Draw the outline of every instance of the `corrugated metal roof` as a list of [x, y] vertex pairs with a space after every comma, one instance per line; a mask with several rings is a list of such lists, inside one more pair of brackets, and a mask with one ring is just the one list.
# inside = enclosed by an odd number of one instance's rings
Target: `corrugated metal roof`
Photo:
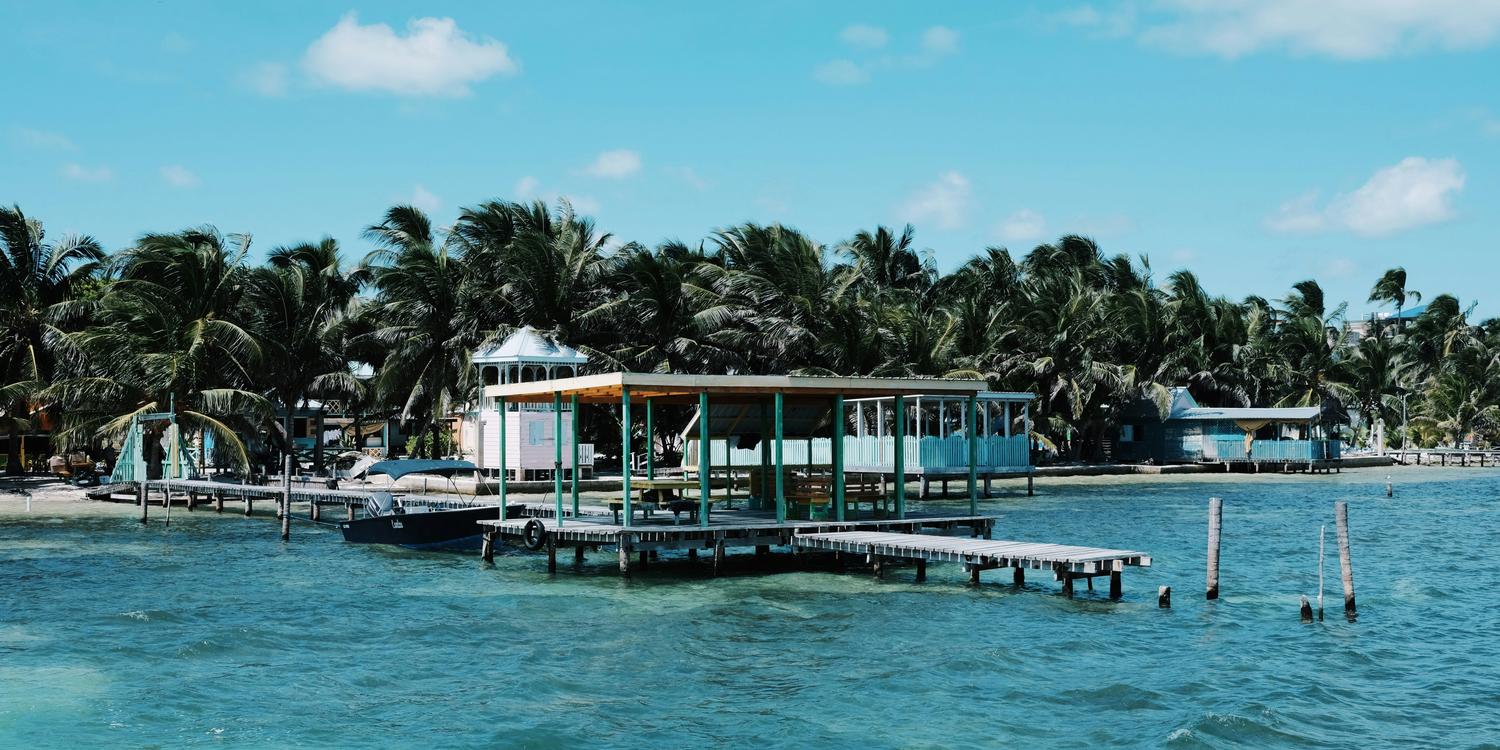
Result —
[[1228, 408], [1196, 407], [1173, 412], [1168, 419], [1175, 420], [1267, 420], [1289, 422], [1302, 422], [1316, 420], [1321, 413], [1320, 407], [1254, 408]]

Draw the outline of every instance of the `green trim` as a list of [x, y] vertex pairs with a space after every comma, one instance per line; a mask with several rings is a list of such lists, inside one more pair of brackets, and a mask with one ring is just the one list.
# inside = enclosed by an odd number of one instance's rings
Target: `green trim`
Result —
[[708, 393], [704, 391], [699, 393], [699, 457], [698, 466], [700, 482], [700, 526], [707, 527], [709, 523], [711, 455], [710, 448], [709, 404]]
[[645, 421], [646, 443], [646, 477], [654, 480], [654, 408], [653, 399], [647, 398], [645, 402], [645, 408], [646, 416]]
[[786, 507], [784, 461], [784, 394], [777, 391], [774, 395], [774, 462], [775, 502], [777, 523], [785, 523], [787, 516]]
[[498, 429], [498, 458], [500, 469], [498, 488], [501, 507], [505, 509], [507, 502], [507, 479], [508, 469], [506, 459], [506, 400], [502, 397], [497, 399]]
[[833, 433], [831, 444], [832, 481], [834, 512], [834, 518], [838, 521], [845, 521], [845, 496], [844, 457], [844, 436], [845, 404], [843, 395], [839, 394], [834, 396]]

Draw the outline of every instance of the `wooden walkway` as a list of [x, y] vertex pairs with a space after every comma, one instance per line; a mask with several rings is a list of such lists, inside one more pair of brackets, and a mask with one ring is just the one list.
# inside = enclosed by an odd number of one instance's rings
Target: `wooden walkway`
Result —
[[793, 539], [800, 534], [864, 531], [894, 532], [915, 535], [923, 532], [987, 537], [996, 519], [989, 516], [911, 515], [904, 519], [878, 519], [835, 521], [791, 521], [777, 523], [774, 518], [751, 512], [720, 512], [710, 525], [658, 523], [637, 524], [628, 528], [611, 522], [609, 516], [565, 518], [561, 525], [555, 518], [524, 518], [486, 520], [477, 522], [484, 530], [483, 558], [488, 561], [493, 559], [494, 545], [503, 542], [525, 544], [528, 524], [538, 524], [542, 533], [531, 538], [548, 551], [549, 569], [555, 571], [557, 548], [572, 546], [579, 561], [588, 547], [614, 546], [618, 549], [621, 575], [630, 575], [631, 554], [638, 551], [641, 564], [646, 564], [652, 552], [660, 550], [688, 550], [690, 558], [696, 558], [698, 550], [712, 550], [716, 573], [722, 565], [726, 547], [755, 547], [758, 553], [768, 552], [771, 546], [792, 546]]
[[1475, 466], [1483, 468], [1489, 466], [1500, 466], [1500, 450], [1421, 449], [1401, 450], [1388, 450], [1386, 453], [1402, 464], [1409, 464], [1435, 466], [1455, 466], [1462, 467]]
[[1111, 582], [1111, 597], [1119, 597], [1120, 575], [1126, 566], [1150, 567], [1151, 558], [1142, 552], [1055, 544], [999, 540], [945, 537], [920, 534], [857, 531], [799, 534], [791, 541], [798, 548], [866, 555], [874, 565], [877, 576], [883, 574], [885, 558], [917, 561], [919, 581], [925, 577], [925, 563], [929, 561], [961, 562], [977, 585], [981, 569], [1015, 568], [1015, 584], [1023, 583], [1025, 569], [1049, 570], [1062, 582], [1065, 593], [1072, 595], [1072, 581], [1081, 578], [1090, 580], [1094, 577], [1108, 575]]

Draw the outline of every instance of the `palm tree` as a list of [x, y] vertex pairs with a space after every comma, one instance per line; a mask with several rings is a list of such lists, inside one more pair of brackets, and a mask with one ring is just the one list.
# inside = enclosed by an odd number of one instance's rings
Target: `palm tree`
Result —
[[1407, 289], [1407, 271], [1402, 267], [1396, 267], [1388, 270], [1383, 274], [1373, 287], [1367, 302], [1390, 302], [1396, 307], [1396, 317], [1399, 319], [1407, 299], [1421, 301], [1421, 294], [1414, 290]]
[[67, 335], [65, 343], [82, 358], [79, 370], [48, 389], [66, 409], [59, 434], [66, 439], [120, 436], [138, 414], [176, 409], [177, 421], [189, 433], [211, 433], [239, 467], [247, 467], [250, 460], [240, 432], [251, 429], [269, 414], [269, 404], [252, 388], [252, 373], [260, 363], [261, 347], [243, 315], [247, 272], [244, 262], [250, 237], [236, 234], [226, 238], [210, 226], [171, 234], [148, 234], [110, 260], [114, 279], [96, 305], [93, 326]]
[[[255, 382], [278, 399], [284, 410], [283, 451], [293, 452], [293, 412], [311, 395], [337, 395], [340, 385], [343, 389], [356, 388], [348, 369], [346, 352], [339, 347], [345, 341], [337, 329], [345, 320], [365, 273], [345, 274], [336, 241], [328, 237], [318, 243], [276, 248], [271, 252], [268, 265], [251, 271], [247, 280], [247, 315], [268, 359], [278, 364], [258, 371]], [[314, 446], [315, 470], [322, 470], [322, 443], [320, 435]]]
[[459, 304], [469, 276], [469, 267], [435, 243], [430, 221], [424, 213], [411, 206], [391, 207], [382, 223], [369, 227], [366, 233], [379, 247], [365, 260], [378, 296], [365, 310], [375, 327], [370, 336], [385, 347], [386, 355], [374, 384], [380, 398], [399, 402], [402, 420], [430, 433], [429, 458], [439, 455], [441, 422], [450, 404], [467, 402], [475, 383], [470, 357], [479, 337], [461, 327]]
[[20, 447], [22, 431], [28, 429], [34, 406], [43, 389], [52, 382], [55, 372], [54, 349], [61, 332], [56, 324], [57, 313], [74, 295], [84, 281], [94, 276], [105, 253], [92, 237], [68, 235], [56, 243], [46, 242], [42, 222], [26, 218], [19, 206], [0, 208], [0, 307], [0, 370], [0, 416], [9, 433], [6, 474], [21, 473]]

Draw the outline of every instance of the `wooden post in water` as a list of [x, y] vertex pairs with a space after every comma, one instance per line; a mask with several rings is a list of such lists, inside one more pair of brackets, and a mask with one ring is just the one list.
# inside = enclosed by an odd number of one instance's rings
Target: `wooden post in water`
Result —
[[1025, 573], [1024, 568], [1018, 565], [1014, 568], [1013, 575], [1013, 585], [1019, 587], [1025, 585]]
[[1300, 616], [1302, 622], [1313, 622], [1313, 611], [1308, 598], [1305, 594], [1300, 597]]
[[1028, 472], [1027, 479], [1027, 496], [1034, 496], [1034, 475]]
[[148, 518], [148, 489], [144, 478], [140, 478], [138, 486], [139, 502], [141, 511], [140, 522], [144, 524]]
[[1158, 593], [1158, 604], [1159, 608], [1171, 608], [1171, 590], [1170, 586], [1160, 586]]
[[548, 573], [555, 573], [557, 568], [557, 550], [556, 533], [547, 534], [547, 541]]
[[247, 518], [252, 515], [252, 508], [253, 504], [251, 495], [247, 493], [243, 496], [244, 502], [244, 514]]
[[1209, 503], [1208, 539], [1207, 556], [1207, 582], [1206, 599], [1215, 601], [1219, 596], [1219, 562], [1222, 512], [1222, 500], [1217, 497], [1211, 497]]
[[[618, 558], [619, 571], [622, 577], [630, 577], [630, 536], [628, 532], [620, 531], [617, 538]], [[629, 468], [627, 465], [626, 470], [627, 477]]]
[[214, 494], [215, 500], [215, 513], [222, 513], [224, 508], [224, 494], [222, 490], [215, 490]]
[[1111, 599], [1120, 599], [1122, 596], [1122, 573], [1118, 570], [1110, 572], [1109, 579], [1110, 586], [1109, 595]]
[[714, 548], [713, 565], [713, 572], [714, 576], [720, 575], [725, 561], [725, 546], [723, 540], [715, 540]]
[[482, 534], [482, 540], [481, 557], [484, 562], [489, 563], [493, 563], [493, 555], [494, 539], [496, 532], [492, 531], [487, 531]]
[[288, 541], [290, 528], [291, 482], [292, 456], [288, 455], [284, 458], [284, 468], [282, 480], [281, 515], [281, 537], [283, 541]]
[[971, 586], [978, 586], [980, 582], [980, 568], [977, 563], [968, 565], [968, 571], [970, 576], [970, 580], [969, 582]]
[[1346, 616], [1353, 618], [1356, 614], [1356, 607], [1351, 558], [1348, 522], [1347, 502], [1338, 500], [1335, 504], [1337, 538], [1338, 536], [1341, 576], [1344, 593], [1345, 609]]
[[1319, 620], [1323, 620], [1324, 602], [1324, 562], [1325, 538], [1326, 526], [1320, 526], [1319, 553], [1318, 587], [1317, 614]]
[[585, 545], [580, 543], [575, 548], [574, 561], [576, 565], [581, 566], [585, 560]]
[[918, 558], [916, 562], [916, 582], [924, 582], [926, 579], [926, 559]]
[[1393, 485], [1390, 474], [1386, 476], [1386, 497], [1393, 497]]

